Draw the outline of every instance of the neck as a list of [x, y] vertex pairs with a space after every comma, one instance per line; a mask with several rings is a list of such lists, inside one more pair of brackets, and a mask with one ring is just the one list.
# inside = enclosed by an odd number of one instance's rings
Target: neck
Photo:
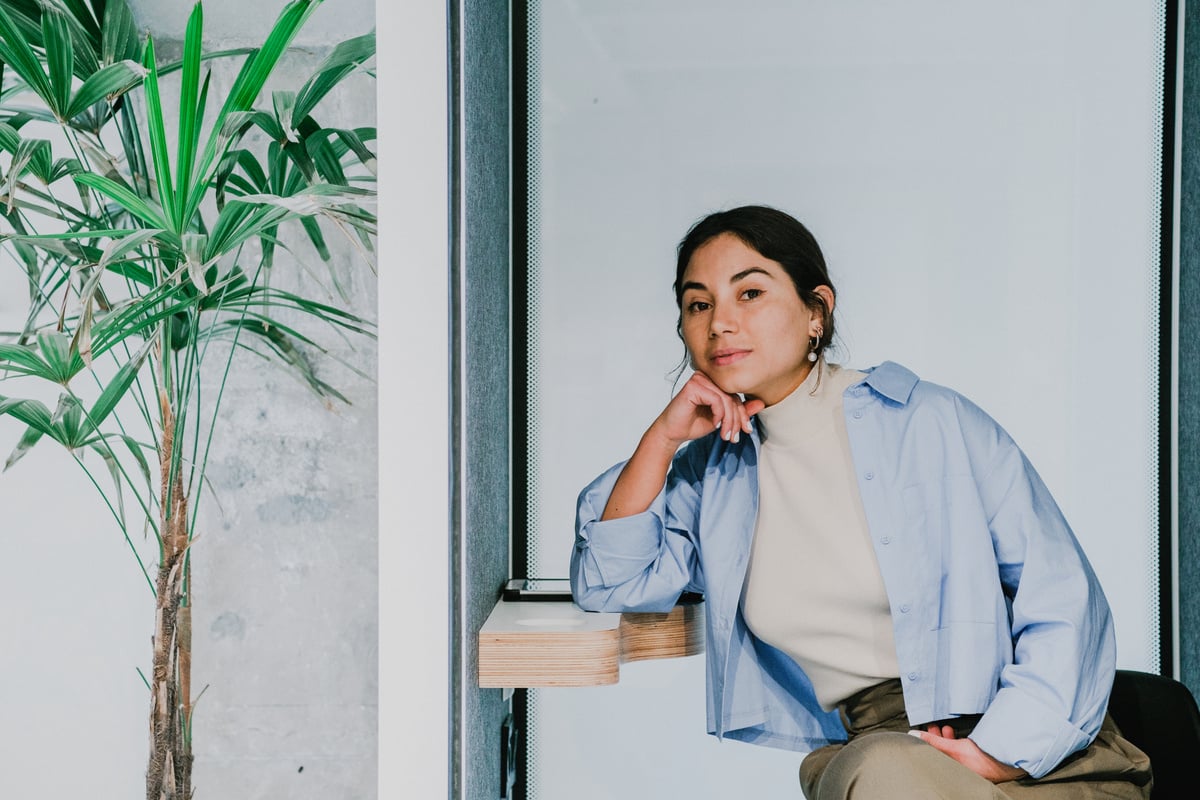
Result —
[[[748, 399], [759, 399], [768, 407], [775, 405], [790, 396], [802, 386], [810, 382], [809, 378], [815, 374], [815, 380], [820, 380], [822, 370], [823, 358], [814, 363], [806, 362], [801, 371], [796, 374], [787, 384], [777, 390], [774, 386], [757, 395], [746, 394]], [[813, 387], [809, 386], [810, 392]]]

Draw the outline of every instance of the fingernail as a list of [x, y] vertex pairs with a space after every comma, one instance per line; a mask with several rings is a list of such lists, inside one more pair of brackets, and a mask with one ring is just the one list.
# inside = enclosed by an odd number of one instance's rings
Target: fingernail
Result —
[[913, 729], [908, 731], [908, 734], [922, 740], [922, 732], [918, 730]]
[[720, 429], [722, 423], [719, 419], [715, 424], [715, 429]]
[[731, 441], [734, 443], [738, 443], [740, 439], [740, 431], [736, 429], [733, 432]]

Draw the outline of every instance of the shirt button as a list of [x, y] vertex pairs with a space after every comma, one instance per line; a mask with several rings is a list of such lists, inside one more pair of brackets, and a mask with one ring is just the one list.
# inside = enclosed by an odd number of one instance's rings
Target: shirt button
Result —
[[863, 413], [861, 410], [857, 410], [853, 412], [853, 417], [856, 419], [861, 419], [863, 415]]
[[884, 545], [889, 545], [891, 540], [889, 536], [885, 536], [881, 537], [880, 542]]
[[873, 480], [874, 476], [873, 472], [867, 471], [864, 476], [866, 480]]
[[919, 674], [916, 672], [911, 672], [907, 675], [910, 681], [917, 681], [919, 678]]
[[905, 603], [900, 606], [899, 609], [902, 613], [908, 613], [911, 608], [909, 604]]

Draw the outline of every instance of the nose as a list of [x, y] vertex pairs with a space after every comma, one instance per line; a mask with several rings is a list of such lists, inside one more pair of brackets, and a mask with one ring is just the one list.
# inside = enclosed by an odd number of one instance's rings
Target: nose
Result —
[[709, 338], [717, 338], [722, 335], [736, 333], [739, 328], [736, 305], [725, 303], [716, 303], [713, 308], [713, 312], [710, 317], [709, 324]]

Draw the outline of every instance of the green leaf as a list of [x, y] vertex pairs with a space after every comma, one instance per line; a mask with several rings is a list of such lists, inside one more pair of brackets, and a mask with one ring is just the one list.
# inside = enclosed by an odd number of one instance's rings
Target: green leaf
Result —
[[[317, 182], [317, 170], [305, 146], [297, 142], [287, 142], [282, 145], [282, 151], [293, 164], [297, 167], [307, 183]], [[287, 192], [279, 192], [279, 194], [287, 194]]]
[[[202, 50], [203, 7], [198, 1], [194, 6], [188, 21], [185, 34], [179, 116], [176, 184], [179, 198], [186, 198], [189, 194], [199, 140], [200, 124], [202, 117], [200, 82], [199, 78]], [[182, 232], [187, 221], [177, 216], [177, 231]], [[205, 80], [205, 93], [208, 88]]]
[[303, 217], [300, 221], [310, 241], [313, 245], [321, 259], [326, 262], [330, 261], [331, 254], [325, 241], [324, 236], [316, 219], [311, 217]]
[[92, 332], [96, 294], [106, 269], [112, 262], [140, 246], [163, 231], [155, 229], [146, 229], [133, 232], [126, 236], [113, 239], [105, 249], [99, 261], [80, 291], [80, 299], [82, 310], [72, 338], [71, 349], [79, 354], [85, 364], [90, 367], [92, 360]]
[[122, 185], [127, 185], [117, 166], [117, 160], [113, 155], [89, 142], [85, 139], [81, 139], [80, 144], [92, 170], [97, 171], [104, 176]]
[[7, 123], [0, 123], [0, 149], [15, 155], [22, 138], [17, 130]]
[[76, 181], [96, 190], [118, 203], [125, 210], [156, 228], [170, 228], [165, 218], [145, 201], [134, 193], [128, 188], [106, 177], [91, 173], [81, 173], [74, 176]]
[[36, 342], [42, 357], [54, 381], [64, 386], [85, 366], [79, 354], [71, 349], [71, 339], [66, 334], [55, 332], [38, 334]]
[[153, 39], [148, 37], [144, 57], [143, 65], [148, 71], [143, 85], [146, 104], [146, 124], [148, 128], [159, 201], [172, 224], [163, 226], [182, 234], [179, 210], [177, 206], [177, 200], [173, 187], [166, 139], [164, 114], [160, 98], [158, 78], [155, 62]]
[[64, 19], [70, 32], [70, 37], [74, 51], [74, 74], [82, 79], [86, 79], [100, 67], [98, 48], [100, 42], [100, 34], [95, 15], [82, 0], [58, 0], [58, 4], [66, 8]]
[[[374, 175], [377, 175], [377, 162], [375, 154], [365, 144], [362, 137], [362, 131], [367, 129], [354, 130], [342, 129], [331, 129], [337, 134], [339, 139], [350, 151], [354, 152], [360, 163]], [[369, 129], [373, 137], [375, 129]]]
[[306, 147], [310, 155], [312, 156], [318, 172], [328, 183], [339, 185], [348, 185], [348, 181], [333, 147], [327, 139], [319, 137], [313, 137], [306, 140]]
[[148, 489], [154, 489], [148, 462], [144, 450], [154, 451], [154, 446], [143, 444], [125, 434], [107, 434], [102, 437], [106, 440], [116, 437], [123, 441], [133, 456], [139, 467], [141, 473], [146, 482]]
[[247, 109], [254, 103], [267, 79], [273, 71], [279, 59], [303, 24], [319, 4], [319, 0], [296, 0], [287, 5], [281, 12], [262, 47], [248, 59], [247, 66], [231, 88], [226, 107], [230, 111]]
[[56, 438], [57, 432], [52, 424], [49, 409], [43, 404], [36, 400], [15, 398], [0, 396], [0, 415], [9, 415], [30, 426], [35, 428], [45, 435], [49, 435]]
[[97, 265], [101, 270], [105, 269], [113, 262], [123, 257], [128, 253], [144, 244], [150, 240], [166, 232], [161, 229], [138, 229], [133, 231], [123, 232], [127, 235], [115, 237], [105, 248]]
[[50, 141], [43, 139], [22, 139], [19, 144], [11, 162], [9, 170], [9, 186], [15, 186], [15, 177], [22, 175], [27, 171], [31, 171], [36, 175], [45, 175], [49, 173], [52, 162], [52, 153]]
[[5, 192], [7, 196], [7, 210], [10, 214], [14, 207], [18, 205], [17, 197], [19, 180], [26, 171], [44, 175], [49, 173], [52, 165], [51, 147], [49, 141], [42, 139], [21, 139], [11, 161], [5, 183]]
[[101, 37], [101, 57], [104, 64], [113, 64], [124, 60], [141, 61], [140, 39], [133, 16], [125, 0], [106, 0]]
[[187, 233], [182, 236], [183, 247], [188, 274], [196, 288], [203, 295], [208, 294], [209, 288], [204, 275], [213, 262], [205, 260], [208, 236], [204, 234]]
[[299, 128], [299, 122], [309, 115], [330, 90], [360, 65], [374, 56], [376, 51], [375, 33], [371, 33], [340, 42], [321, 64], [300, 90], [294, 105], [290, 122], [291, 128]]
[[240, 198], [232, 198], [221, 211], [209, 235], [209, 248], [211, 252], [231, 252], [248, 239], [257, 236], [265, 230], [278, 224], [290, 215], [285, 209], [272, 208], [263, 204], [243, 203]]
[[[253, 153], [245, 149], [237, 149], [226, 153], [215, 175], [214, 186], [218, 211], [223, 210], [227, 185], [235, 186], [244, 194], [270, 191], [266, 176]], [[244, 176], [235, 175], [235, 169], [240, 169]]]
[[34, 347], [30, 346], [14, 344], [0, 344], [0, 371], [39, 377], [52, 381], [56, 380], [55, 375], [49, 367], [38, 355]]
[[61, 0], [70, 13], [73, 20], [83, 33], [89, 38], [95, 40], [99, 38], [100, 32], [97, 22], [89, 7], [81, 0]]
[[98, 454], [104, 462], [114, 483], [117, 503], [117, 520], [122, 530], [126, 530], [126, 523], [124, 497], [121, 478], [121, 468], [113, 453], [106, 443], [94, 441], [86, 443], [88, 447]]
[[43, 8], [42, 20], [43, 40], [51, 90], [50, 108], [61, 121], [69, 118], [65, 113], [70, 104], [74, 69], [74, 52], [70, 32], [65, 14], [53, 6], [48, 5]]
[[280, 141], [284, 140], [295, 142], [299, 141], [296, 125], [292, 124], [292, 113], [296, 100], [295, 92], [285, 91], [273, 91], [272, 96], [275, 126], [279, 134], [273, 137]]
[[21, 79], [26, 84], [48, 105], [52, 106], [54, 96], [49, 79], [42, 68], [41, 62], [12, 18], [0, 3], [0, 59], [14, 70]]
[[94, 104], [106, 98], [111, 100], [135, 87], [142, 82], [146, 74], [146, 70], [134, 61], [122, 61], [102, 68], [91, 75], [80, 87], [71, 100], [65, 114], [65, 119], [73, 119]]
[[140, 351], [128, 362], [121, 367], [113, 378], [103, 390], [87, 415], [88, 423], [92, 429], [97, 430], [134, 383], [141, 368], [154, 343], [152, 339], [148, 339]]
[[82, 409], [78, 399], [67, 393], [60, 394], [58, 404], [51, 418], [51, 425], [56, 431], [55, 438], [70, 449], [75, 449], [83, 444]]
[[45, 176], [40, 176], [44, 182], [48, 185], [66, 176], [76, 174], [84, 169], [78, 160], [74, 158], [61, 158], [56, 160], [48, 172]]
[[[12, 241], [13, 249], [25, 270], [29, 287], [29, 294], [31, 302], [36, 298], [39, 286], [40, 271], [36, 250], [26, 242]], [[14, 230], [24, 235], [26, 229], [20, 215], [14, 212], [6, 212], [0, 211], [0, 216], [4, 216]]]
[[320, 398], [335, 398], [347, 404], [351, 401], [329, 384], [319, 378], [308, 358], [288, 334], [283, 326], [267, 324], [259, 320], [244, 319], [227, 321], [224, 325], [252, 336], [267, 345], [277, 358], [294, 371]]
[[220, 161], [229, 142], [220, 135], [230, 114], [250, 109], [281, 56], [304, 23], [319, 4], [320, 0], [294, 0], [283, 9], [262, 47], [249, 56], [234, 82], [225, 102], [214, 120], [213, 133], [209, 136], [202, 157], [198, 160], [189, 196], [183, 202], [183, 218], [190, 219], [199, 208], [212, 170]]
[[6, 471], [18, 461], [44, 436], [44, 432], [34, 427], [30, 426], [26, 430], [12, 452], [8, 457], [2, 471]]
[[153, 274], [147, 269], [136, 264], [128, 262], [119, 262], [109, 265], [109, 271], [115, 274], [133, 281], [145, 287], [153, 287], [155, 283]]

